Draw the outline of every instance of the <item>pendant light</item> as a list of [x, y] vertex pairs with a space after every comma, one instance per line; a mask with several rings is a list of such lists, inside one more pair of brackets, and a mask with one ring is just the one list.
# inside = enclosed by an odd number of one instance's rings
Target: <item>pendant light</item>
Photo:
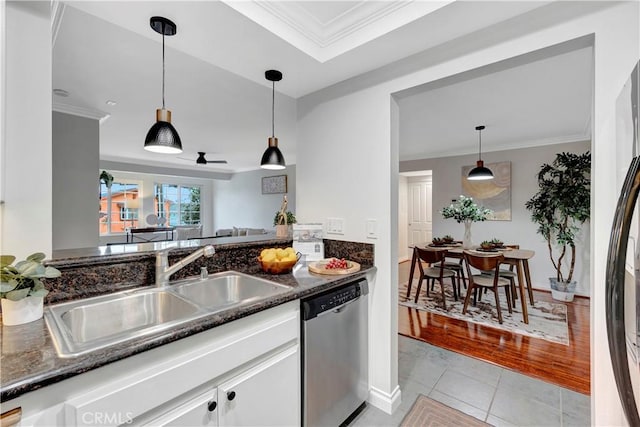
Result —
[[176, 34], [177, 30], [176, 24], [167, 18], [155, 16], [150, 19], [150, 25], [153, 30], [162, 35], [162, 108], [156, 110], [156, 123], [151, 127], [146, 136], [144, 148], [150, 152], [173, 154], [182, 152], [182, 146], [180, 138], [176, 130], [171, 123], [171, 111], [165, 108], [165, 36], [172, 36]]
[[261, 169], [280, 170], [285, 168], [285, 161], [283, 156], [278, 147], [278, 140], [275, 136], [274, 131], [274, 121], [275, 99], [275, 82], [282, 80], [282, 72], [275, 70], [269, 70], [265, 72], [265, 78], [272, 82], [272, 136], [268, 140], [268, 147], [262, 155], [261, 164]]
[[477, 162], [476, 167], [471, 170], [468, 174], [467, 179], [470, 180], [490, 180], [494, 178], [493, 174], [490, 169], [484, 167], [484, 163], [481, 159], [481, 131], [486, 128], [483, 124], [474, 128], [479, 132], [479, 158]]

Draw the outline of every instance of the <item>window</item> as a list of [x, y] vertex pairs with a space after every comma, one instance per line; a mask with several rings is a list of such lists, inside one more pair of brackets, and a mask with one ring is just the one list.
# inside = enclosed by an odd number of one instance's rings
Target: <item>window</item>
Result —
[[114, 180], [109, 190], [103, 182], [100, 183], [100, 199], [99, 230], [101, 235], [113, 233], [124, 233], [128, 227], [138, 227], [139, 205], [139, 196], [140, 183], [116, 181]]
[[185, 225], [199, 225], [201, 222], [200, 218], [201, 206], [201, 186], [188, 186], [172, 184], [154, 184], [155, 204], [155, 214], [166, 219], [166, 225], [172, 226]]
[[119, 205], [120, 213], [120, 219], [124, 221], [125, 220], [137, 220], [138, 218], [138, 209], [128, 208], [123, 205]]

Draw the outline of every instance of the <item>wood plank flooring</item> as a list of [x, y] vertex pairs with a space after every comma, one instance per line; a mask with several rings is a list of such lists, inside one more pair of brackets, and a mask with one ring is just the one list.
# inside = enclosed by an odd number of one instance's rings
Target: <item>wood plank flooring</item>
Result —
[[[436, 346], [482, 360], [585, 394], [590, 394], [590, 302], [588, 298], [576, 297], [573, 302], [567, 304], [570, 345], [564, 345], [512, 333], [402, 306], [398, 306], [399, 334], [422, 340]], [[409, 273], [409, 262], [399, 264], [399, 282], [407, 281]], [[534, 291], [535, 300], [553, 301], [549, 292]]]

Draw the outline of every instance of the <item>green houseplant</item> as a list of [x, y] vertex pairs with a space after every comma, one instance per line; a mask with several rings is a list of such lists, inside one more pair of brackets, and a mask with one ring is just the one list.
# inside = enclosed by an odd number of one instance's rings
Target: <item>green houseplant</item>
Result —
[[446, 220], [447, 219], [453, 218], [459, 223], [465, 223], [465, 232], [463, 242], [463, 248], [468, 249], [473, 247], [471, 235], [471, 224], [474, 222], [485, 221], [492, 212], [491, 210], [477, 204], [473, 200], [473, 198], [460, 195], [459, 198], [448, 206], [443, 208], [440, 212]]
[[53, 267], [42, 265], [46, 254], [40, 253], [34, 253], [25, 259], [14, 264], [16, 257], [12, 255], [0, 255], [0, 294], [4, 325], [13, 325], [25, 323], [41, 318], [43, 311], [43, 299], [48, 293], [40, 279], [60, 277], [60, 271]]
[[572, 301], [576, 283], [573, 278], [576, 256], [576, 243], [583, 223], [590, 219], [590, 184], [591, 156], [589, 151], [582, 154], [569, 153], [563, 152], [557, 154], [555, 159], [551, 164], [543, 163], [537, 176], [538, 186], [538, 191], [525, 205], [526, 209], [530, 211], [532, 221], [538, 225], [537, 232], [542, 235], [547, 243], [549, 256], [556, 273], [555, 277], [550, 278], [553, 297], [565, 301]]
[[281, 225], [288, 225], [297, 223], [295, 215], [292, 212], [288, 211], [284, 214], [282, 214], [279, 210], [275, 215], [273, 223], [274, 226]]

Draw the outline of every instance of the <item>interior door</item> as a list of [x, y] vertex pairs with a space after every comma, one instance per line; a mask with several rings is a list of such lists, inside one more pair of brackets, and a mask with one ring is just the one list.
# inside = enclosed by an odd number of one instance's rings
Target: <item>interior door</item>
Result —
[[410, 247], [420, 243], [432, 241], [432, 182], [431, 177], [425, 177], [418, 181], [409, 181], [408, 186], [408, 243]]

